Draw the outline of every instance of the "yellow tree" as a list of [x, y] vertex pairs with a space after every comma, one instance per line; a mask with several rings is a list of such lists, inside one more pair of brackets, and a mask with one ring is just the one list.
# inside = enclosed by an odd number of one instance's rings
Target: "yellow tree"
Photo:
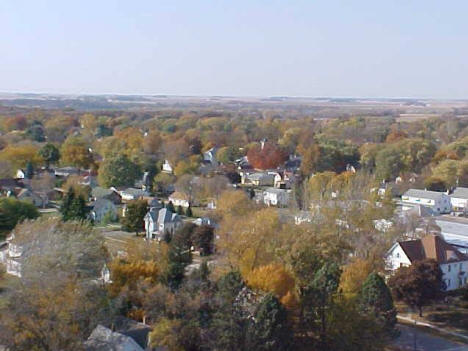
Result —
[[61, 157], [61, 162], [65, 165], [72, 165], [81, 168], [88, 168], [93, 162], [93, 158], [88, 145], [81, 138], [77, 137], [68, 137], [62, 146], [60, 151]]
[[0, 160], [4, 161], [8, 161], [14, 168], [24, 168], [29, 161], [35, 166], [37, 166], [44, 162], [38, 153], [39, 149], [36, 145], [30, 144], [21, 144], [19, 145], [10, 145], [3, 149], [0, 153]]

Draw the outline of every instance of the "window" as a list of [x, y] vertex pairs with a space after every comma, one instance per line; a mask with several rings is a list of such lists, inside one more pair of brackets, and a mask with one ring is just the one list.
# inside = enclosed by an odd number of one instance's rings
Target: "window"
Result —
[[450, 279], [448, 279], [446, 284], [448, 289], [449, 286], [450, 288], [450, 283], [451, 283]]
[[400, 258], [400, 255], [397, 251], [396, 256], [396, 258]]
[[459, 265], [460, 270], [461, 272], [463, 268], [463, 264], [461, 262]]
[[448, 268], [448, 272], [452, 271], [451, 270], [451, 267], [449, 263]]

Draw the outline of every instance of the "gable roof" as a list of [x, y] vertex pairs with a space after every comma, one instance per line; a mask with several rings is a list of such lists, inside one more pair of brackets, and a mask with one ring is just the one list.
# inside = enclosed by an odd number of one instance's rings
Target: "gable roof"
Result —
[[450, 196], [451, 197], [457, 198], [468, 199], [468, 188], [464, 187], [456, 187], [453, 192]]
[[403, 196], [407, 196], [420, 198], [424, 198], [428, 199], [435, 200], [439, 199], [442, 195], [446, 195], [445, 193], [441, 192], [432, 191], [417, 189], [410, 189], [404, 193]]
[[442, 238], [436, 235], [428, 235], [421, 239], [397, 242], [401, 247], [411, 262], [427, 259], [435, 259], [439, 264], [446, 263], [464, 261], [468, 261], [468, 257], [459, 251], [453, 246], [448, 243]]
[[159, 210], [158, 217], [158, 223], [167, 223], [175, 220], [178, 217], [175, 213], [175, 216], [172, 215], [174, 215], [171, 211], [166, 208], [162, 208], [164, 209]]
[[112, 193], [116, 193], [117, 194], [113, 189], [109, 189], [101, 187], [96, 187], [92, 189], [91, 193], [92, 197], [96, 198], [96, 199], [105, 197], [111, 195]]
[[93, 210], [95, 211], [100, 209], [103, 208], [107, 207], [109, 204], [111, 207], [115, 207], [113, 203], [109, 200], [104, 198], [100, 198], [96, 200], [93, 205]]

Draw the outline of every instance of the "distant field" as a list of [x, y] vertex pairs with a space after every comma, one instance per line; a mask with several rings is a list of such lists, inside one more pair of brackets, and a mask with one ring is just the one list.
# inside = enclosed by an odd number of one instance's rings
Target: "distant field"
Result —
[[435, 118], [440, 117], [440, 114], [436, 114], [424, 113], [418, 114], [414, 113], [416, 114], [400, 114], [400, 116], [395, 120], [398, 122], [409, 122], [417, 120], [424, 119]]

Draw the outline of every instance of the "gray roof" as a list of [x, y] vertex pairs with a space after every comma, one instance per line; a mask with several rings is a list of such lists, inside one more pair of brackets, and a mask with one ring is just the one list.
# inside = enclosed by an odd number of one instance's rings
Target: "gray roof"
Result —
[[442, 192], [430, 191], [418, 189], [410, 189], [404, 193], [403, 196], [407, 196], [414, 197], [430, 199], [434, 200], [439, 199], [442, 195], [446, 195], [446, 194]]
[[149, 194], [145, 191], [141, 189], [133, 188], [128, 188], [123, 190], [122, 189], [121, 193], [130, 194], [128, 195], [137, 196], [145, 196]]
[[453, 192], [450, 196], [456, 198], [468, 199], [468, 188], [464, 187], [456, 187]]
[[456, 235], [462, 237], [466, 237], [466, 240], [468, 240], [468, 223], [463, 223], [452, 221], [451, 221], [436, 219], [436, 223], [441, 229], [441, 234], [449, 234]]
[[144, 351], [144, 349], [134, 340], [131, 337], [115, 332], [99, 324], [93, 331], [88, 339], [85, 343], [85, 351]]
[[158, 218], [158, 214], [160, 210], [159, 209], [151, 208], [153, 209], [149, 209], [151, 210], [147, 212], [146, 216], [150, 217], [153, 222], [156, 222]]
[[96, 200], [93, 205], [93, 210], [95, 211], [99, 209], [99, 208], [103, 208], [108, 206], [110, 203], [111, 207], [114, 206], [112, 202], [109, 200], [104, 198], [100, 198]]
[[290, 192], [286, 189], [277, 188], [273, 187], [269, 187], [265, 189], [264, 192], [274, 193], [275, 194], [287, 193]]
[[100, 198], [107, 196], [113, 193], [114, 192], [112, 189], [108, 189], [101, 187], [96, 187], [91, 190], [92, 197], [93, 197], [97, 199]]
[[158, 217], [158, 223], [166, 223], [175, 221], [179, 219], [179, 217], [178, 215], [173, 213], [169, 210], [166, 208], [162, 208], [164, 209], [159, 210]]

